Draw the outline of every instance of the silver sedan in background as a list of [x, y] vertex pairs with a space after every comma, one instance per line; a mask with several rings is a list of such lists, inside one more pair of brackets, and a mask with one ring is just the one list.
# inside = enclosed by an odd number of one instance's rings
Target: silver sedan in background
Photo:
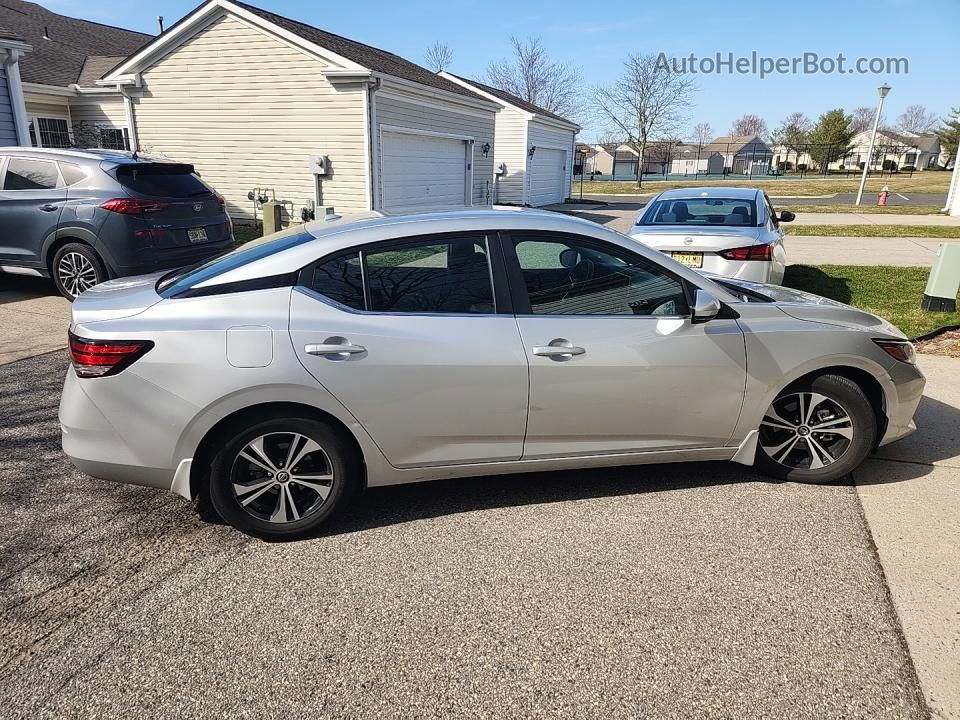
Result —
[[742, 280], [778, 284], [782, 282], [786, 267], [786, 254], [783, 231], [780, 224], [794, 220], [793, 212], [785, 211], [778, 214], [763, 191], [755, 188], [700, 187], [669, 190], [655, 196], [639, 215], [629, 233], [630, 237], [670, 256], [675, 260], [692, 268]]
[[219, 258], [178, 271], [106, 282], [82, 294], [73, 304], [69, 342], [72, 359], [59, 408], [64, 451], [78, 468], [98, 477], [168, 489], [188, 499], [202, 499], [238, 529], [263, 538], [294, 538], [312, 532], [364, 487], [453, 477], [694, 460], [729, 460], [753, 466], [774, 477], [809, 482], [829, 482], [850, 473], [874, 448], [910, 434], [924, 382], [906, 337], [879, 317], [817, 297], [774, 287], [712, 279], [603, 226], [551, 212], [481, 210], [416, 216], [315, 221], [247, 244]]

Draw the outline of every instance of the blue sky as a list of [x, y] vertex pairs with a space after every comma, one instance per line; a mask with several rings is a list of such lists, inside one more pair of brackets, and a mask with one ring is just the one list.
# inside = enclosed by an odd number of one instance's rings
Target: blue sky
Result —
[[[314, 0], [247, 0], [272, 11], [393, 52], [420, 63], [426, 46], [439, 39], [454, 49], [454, 73], [480, 77], [489, 62], [509, 55], [509, 36], [540, 36], [553, 57], [578, 64], [588, 87], [611, 82], [620, 73], [623, 59], [630, 53], [665, 53], [669, 56], [715, 56], [716, 52], [790, 57], [812, 51], [822, 56], [873, 57], [906, 57], [909, 61], [909, 75], [781, 75], [762, 79], [748, 75], [701, 75], [689, 122], [709, 121], [716, 134], [726, 134], [733, 120], [746, 112], [760, 114], [772, 128], [787, 114], [798, 109], [812, 118], [831, 108], [876, 104], [876, 88], [883, 80], [893, 86], [884, 114], [891, 121], [908, 105], [918, 103], [941, 115], [960, 105], [960, 53], [955, 36], [960, 25], [960, 0], [913, 2], [906, 0], [811, 0], [802, 4], [751, 0], [656, 2], [608, 0], [600, 5], [564, 0], [545, 2], [492, 0], [411, 2], [318, 2]], [[157, 14], [163, 15], [168, 26], [197, 5], [199, 0], [158, 0], [124, 3], [83, 0], [39, 0], [55, 12], [155, 33]], [[588, 122], [580, 138], [589, 141], [605, 129], [602, 124]]]

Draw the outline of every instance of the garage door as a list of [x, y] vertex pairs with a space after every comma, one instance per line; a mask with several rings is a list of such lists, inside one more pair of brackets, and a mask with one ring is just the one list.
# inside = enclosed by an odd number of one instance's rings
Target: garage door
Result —
[[636, 177], [637, 163], [635, 159], [617, 161], [614, 166], [614, 176], [619, 178]]
[[529, 205], [538, 206], [563, 202], [567, 194], [564, 189], [566, 151], [543, 148], [537, 148], [530, 163], [530, 182]]
[[455, 208], [465, 206], [467, 197], [467, 144], [464, 140], [436, 136], [384, 131], [381, 137], [381, 152], [382, 162], [380, 175], [382, 207], [385, 211], [396, 213]]

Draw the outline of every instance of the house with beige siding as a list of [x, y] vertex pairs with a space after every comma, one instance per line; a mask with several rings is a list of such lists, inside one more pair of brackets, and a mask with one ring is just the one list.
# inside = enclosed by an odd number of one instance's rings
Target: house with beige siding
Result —
[[570, 194], [575, 156], [576, 135], [580, 126], [558, 115], [505, 91], [443, 71], [442, 76], [494, 102], [499, 106], [496, 115], [496, 140], [493, 150], [496, 173], [496, 203], [539, 206], [563, 202]]
[[[240, 2], [210, 0], [102, 75], [95, 85], [118, 88], [130, 108], [131, 138], [138, 150], [189, 163], [225, 197], [232, 217], [253, 218], [258, 209], [248, 195], [270, 197], [282, 205], [286, 219], [297, 221], [321, 205], [345, 211], [378, 210], [397, 213], [491, 205], [495, 198], [493, 153], [482, 149], [494, 147], [498, 103], [398, 56]], [[310, 158], [323, 158], [323, 173], [313, 173]]]

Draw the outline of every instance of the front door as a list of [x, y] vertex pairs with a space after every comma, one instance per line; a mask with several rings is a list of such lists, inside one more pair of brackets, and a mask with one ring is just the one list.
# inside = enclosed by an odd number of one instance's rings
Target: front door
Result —
[[516, 460], [521, 456], [527, 409], [527, 364], [515, 319], [497, 304], [492, 280], [490, 243], [485, 233], [434, 235], [344, 252], [320, 261], [310, 275], [309, 287], [296, 290], [292, 295], [290, 329], [294, 348], [306, 369], [354, 415], [394, 467], [408, 467]]
[[7, 159], [0, 188], [0, 262], [40, 268], [44, 265], [41, 250], [44, 239], [57, 228], [61, 211], [66, 199], [67, 191], [60, 179], [57, 164], [53, 161], [14, 156]]
[[697, 325], [691, 322], [683, 282], [658, 265], [622, 247], [579, 236], [515, 231], [506, 246], [514, 286], [522, 284], [520, 297], [515, 296], [518, 325], [530, 365], [530, 408], [523, 454], [524, 459], [587, 454], [718, 447], [726, 444], [734, 431], [741, 408], [746, 375], [744, 337], [735, 319], [717, 319]]

